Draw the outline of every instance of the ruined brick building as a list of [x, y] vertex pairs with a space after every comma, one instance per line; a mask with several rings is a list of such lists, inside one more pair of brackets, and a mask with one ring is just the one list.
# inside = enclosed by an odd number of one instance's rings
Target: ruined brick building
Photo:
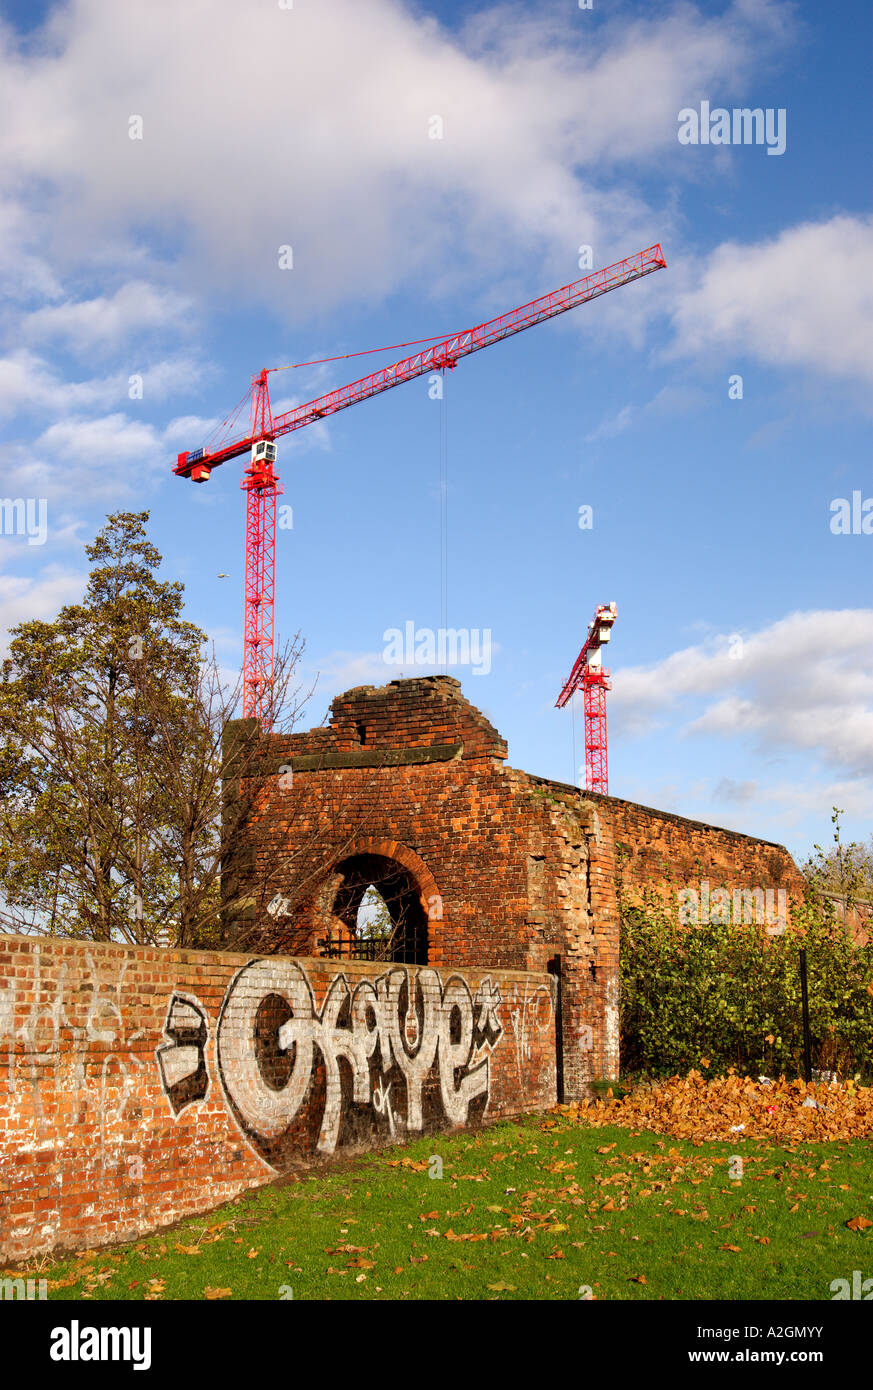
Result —
[[[620, 892], [633, 899], [650, 886], [675, 905], [677, 890], [696, 884], [726, 889], [783, 890], [790, 897], [802, 891], [801, 875], [784, 847], [525, 773], [508, 766], [506, 742], [449, 676], [432, 676], [352, 689], [334, 700], [327, 727], [264, 739], [262, 749], [270, 770], [246, 860], [235, 876], [227, 920], [235, 926], [243, 918], [260, 932], [259, 949], [306, 957], [373, 958], [374, 943], [357, 930], [359, 907], [368, 884], [377, 885], [395, 926], [382, 958], [450, 969], [484, 967], [545, 972], [554, 976], [558, 1034], [558, 1087], [567, 1099], [582, 1095], [590, 1078], [614, 1078], [619, 1068], [618, 984]], [[324, 870], [303, 887], [257, 894], [266, 868], [320, 823], [329, 841]]]
[[[429, 677], [352, 690], [334, 700], [329, 726], [289, 736], [262, 736], [257, 723], [236, 724], [228, 739], [255, 756], [225, 782], [227, 826], [245, 821], [222, 872], [226, 940], [205, 950], [5, 935], [0, 942], [0, 1260], [29, 1259], [53, 1249], [128, 1240], [214, 1206], [320, 1157], [407, 1140], [444, 1131], [517, 1116], [586, 1094], [590, 1080], [615, 1077], [619, 1063], [618, 977], [621, 903], [652, 889], [675, 907], [677, 891], [794, 894], [803, 884], [789, 854], [778, 846], [509, 768], [506, 743], [450, 677]], [[377, 930], [361, 908], [370, 884], [382, 895], [382, 920]]]

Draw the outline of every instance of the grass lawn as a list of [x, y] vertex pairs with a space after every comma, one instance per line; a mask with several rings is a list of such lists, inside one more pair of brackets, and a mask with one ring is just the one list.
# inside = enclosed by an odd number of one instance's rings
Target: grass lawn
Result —
[[[781, 1146], [752, 1139], [697, 1144], [617, 1127], [588, 1128], [561, 1114], [533, 1116], [478, 1132], [425, 1138], [410, 1145], [364, 1156], [243, 1197], [214, 1212], [132, 1245], [73, 1257], [28, 1271], [50, 1279], [50, 1299], [412, 1299], [564, 1299], [637, 1300], [678, 1299], [831, 1300], [830, 1281], [873, 1276], [873, 1230], [850, 1230], [846, 1223], [860, 1215], [873, 1220], [873, 1147], [866, 1139]], [[731, 1180], [731, 1155], [742, 1158], [742, 1177]], [[442, 1178], [429, 1177], [432, 1155], [442, 1159]]]

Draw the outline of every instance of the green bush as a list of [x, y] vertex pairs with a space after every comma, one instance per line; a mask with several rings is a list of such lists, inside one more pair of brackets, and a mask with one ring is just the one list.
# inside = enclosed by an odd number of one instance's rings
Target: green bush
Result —
[[783, 934], [767, 936], [758, 925], [682, 925], [651, 897], [643, 904], [623, 908], [621, 948], [621, 1022], [623, 1070], [659, 1076], [675, 1074], [708, 1059], [711, 1075], [731, 1067], [744, 1074], [803, 1076], [803, 1039], [799, 951], [806, 946], [813, 1067], [836, 1071], [840, 1076], [873, 1075], [873, 946], [854, 947], [829, 910], [811, 900], [795, 911]]

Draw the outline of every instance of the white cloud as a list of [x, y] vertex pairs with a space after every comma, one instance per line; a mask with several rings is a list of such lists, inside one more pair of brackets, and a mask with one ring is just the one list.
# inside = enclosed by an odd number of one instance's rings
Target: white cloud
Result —
[[825, 222], [803, 224], [785, 230], [772, 240], [750, 245], [726, 243], [718, 247], [703, 264], [697, 283], [680, 292], [674, 318], [676, 337], [669, 356], [697, 356], [727, 349], [764, 362], [867, 381], [873, 380], [873, 281], [869, 272], [873, 256], [873, 218], [838, 215]]
[[[162, 432], [129, 414], [117, 411], [102, 416], [68, 415], [45, 428], [32, 443], [9, 442], [0, 446], [0, 474], [6, 496], [46, 496], [54, 503], [61, 499], [98, 502], [142, 493], [143, 485], [163, 476], [170, 477], [176, 454], [184, 447], [193, 448], [201, 442], [217, 422], [192, 415], [173, 418]], [[196, 489], [196, 500], [203, 501], [200, 489]]]
[[740, 782], [724, 777], [713, 783], [705, 779], [681, 784], [635, 779], [623, 790], [625, 795], [648, 806], [664, 809], [731, 830], [787, 845], [799, 865], [815, 843], [830, 841], [830, 810], [835, 805], [845, 812], [844, 839], [867, 838], [873, 800], [873, 777], [830, 777], [825, 769], [822, 775], [806, 774], [801, 781], [784, 778], [765, 782], [756, 777]]
[[[327, 655], [319, 666], [317, 692], [320, 697], [329, 697], [360, 685], [383, 686], [395, 680], [417, 678], [442, 672], [444, 668], [436, 663], [428, 664], [412, 659], [405, 663], [391, 664], [385, 661], [383, 652], [361, 652], [337, 651]], [[476, 671], [476, 665], [482, 666], [486, 663], [481, 660], [471, 665], [449, 665], [447, 673], [464, 682], [468, 697], [478, 703], [477, 687], [484, 684], [483, 676], [490, 674], [487, 670]], [[499, 644], [493, 642], [484, 648], [493, 658], [500, 650]], [[313, 664], [307, 659], [305, 666], [311, 673], [314, 669]], [[474, 651], [481, 653], [483, 649], [479, 647]]]
[[204, 369], [190, 358], [164, 359], [146, 366], [133, 355], [125, 368], [110, 375], [79, 381], [64, 380], [59, 371], [44, 358], [22, 346], [0, 359], [0, 413], [11, 415], [21, 411], [38, 411], [44, 414], [59, 415], [130, 402], [130, 376], [138, 372], [142, 379], [142, 398], [144, 402], [163, 399], [190, 389], [200, 381]]
[[62, 292], [56, 269], [46, 261], [37, 237], [35, 245], [33, 221], [27, 207], [12, 194], [5, 195], [0, 191], [0, 292], [8, 302], [24, 303], [33, 297], [50, 300], [59, 298]]
[[163, 431], [163, 439], [166, 444], [178, 444], [180, 452], [185, 447], [192, 449], [198, 446], [198, 442], [212, 432], [220, 422], [215, 418], [205, 418], [193, 415], [187, 415], [173, 418]]
[[[317, 692], [320, 697], [332, 696], [361, 685], [383, 686], [393, 680], [401, 678], [401, 668], [387, 665], [381, 652], [361, 652], [338, 651], [327, 654], [317, 672], [318, 681]], [[402, 670], [403, 677], [431, 673], [422, 669]], [[307, 660], [306, 665], [311, 671], [311, 663]]]
[[144, 366], [133, 358], [130, 373], [124, 380], [125, 397], [128, 397], [130, 374], [137, 372], [143, 377], [143, 401], [147, 403], [154, 400], [160, 401], [189, 392], [194, 387], [200, 384], [207, 370], [201, 363], [189, 357], [169, 357]]
[[585, 436], [584, 442], [589, 443], [596, 442], [603, 439], [613, 438], [622, 433], [630, 426], [635, 409], [629, 405], [625, 405], [616, 414], [606, 417], [595, 429]]
[[615, 673], [610, 713], [629, 734], [642, 733], [676, 707], [687, 735], [705, 734], [722, 739], [752, 741], [758, 746], [796, 750], [858, 776], [873, 774], [873, 609], [795, 613], [737, 642], [734, 634], [681, 650], [654, 666], [622, 669]]
[[736, 804], [742, 804], [754, 801], [760, 794], [758, 781], [752, 780], [747, 780], [740, 782], [728, 777], [722, 777], [713, 792], [714, 799]]
[[0, 574], [0, 660], [8, 654], [8, 629], [21, 622], [35, 620], [52, 621], [63, 605], [78, 601], [84, 592], [86, 580], [82, 574], [74, 573], [57, 566], [50, 566], [37, 578]]
[[116, 346], [134, 333], [139, 335], [150, 330], [176, 329], [190, 313], [191, 303], [189, 299], [172, 291], [156, 287], [144, 281], [130, 281], [119, 288], [113, 295], [78, 301], [68, 300], [63, 303], [43, 307], [25, 316], [19, 332], [28, 340], [62, 340], [78, 351], [89, 353], [96, 347]]
[[117, 412], [100, 418], [65, 420], [52, 425], [37, 440], [34, 448], [44, 450], [61, 459], [69, 459], [80, 462], [94, 462], [97, 466], [105, 468], [131, 462], [158, 458], [163, 450], [158, 434], [150, 425], [131, 420]]
[[[783, 780], [764, 787], [755, 784], [755, 803], [774, 824], [781, 827], [780, 835], [808, 821], [818, 822], [822, 826], [821, 839], [826, 837], [825, 824], [829, 832], [828, 814], [833, 806], [837, 806], [850, 817], [869, 822], [873, 797], [873, 782], [868, 778], [825, 778], [808, 778], [802, 782]], [[737, 824], [734, 828], [743, 830], [742, 824]], [[718, 796], [718, 786], [713, 795]]]
[[687, 383], [673, 383], [660, 389], [651, 399], [641, 406], [624, 405], [618, 412], [606, 416], [585, 438], [584, 442], [593, 443], [615, 437], [632, 427], [638, 431], [649, 417], [676, 417], [699, 411], [711, 405], [711, 398], [702, 390]]
[[[40, 42], [17, 52], [11, 29], [0, 34], [0, 152], [9, 188], [40, 187], [40, 206], [32, 208], [48, 265], [94, 261], [95, 229], [102, 242], [137, 238], [145, 224], [177, 248], [184, 261], [186, 293], [205, 287], [263, 302], [288, 317], [341, 302], [373, 303], [415, 278], [437, 292], [471, 275], [500, 293], [507, 272], [530, 290], [532, 261], [541, 287], [575, 278], [577, 244], [592, 244], [599, 265], [666, 235], [672, 217], [615, 181], [615, 163], [651, 165], [655, 156], [693, 176], [676, 137], [678, 111], [690, 100], [747, 77], [787, 46], [790, 12], [770, 0], [736, 0], [718, 17], [685, 4], [636, 20], [623, 15], [585, 31], [586, 16], [574, 12], [580, 42], [567, 42], [567, 23], [520, 7], [497, 6], [478, 15], [460, 38], [399, 0], [320, 0], [318, 5], [240, 6], [237, 0], [151, 0], [148, 6], [112, 6], [97, 0], [76, 0], [52, 10]], [[93, 332], [112, 324], [112, 300], [57, 307], [40, 322], [57, 327], [73, 314]], [[279, 270], [278, 249], [288, 243], [294, 248], [294, 270]], [[443, 139], [427, 138], [433, 115], [444, 121]], [[129, 117], [142, 117], [142, 139], [129, 139]], [[641, 305], [649, 288], [634, 291]]]
[[56, 414], [71, 410], [84, 409], [109, 405], [119, 397], [123, 386], [126, 392], [127, 380], [119, 375], [80, 382], [64, 381], [53, 367], [43, 358], [24, 348], [20, 348], [0, 359], [0, 411], [9, 414], [22, 410], [38, 409]]
[[[185, 423], [192, 423], [196, 440], [204, 424], [195, 417], [175, 421], [163, 434], [150, 425], [118, 411], [100, 417], [70, 416], [49, 425], [30, 446], [21, 443], [5, 444], [0, 451], [5, 494], [10, 495], [47, 497], [53, 508], [59, 501], [103, 503], [108, 499], [117, 500], [134, 495], [142, 496], [143, 485], [170, 472]], [[190, 445], [192, 435], [184, 436]]]

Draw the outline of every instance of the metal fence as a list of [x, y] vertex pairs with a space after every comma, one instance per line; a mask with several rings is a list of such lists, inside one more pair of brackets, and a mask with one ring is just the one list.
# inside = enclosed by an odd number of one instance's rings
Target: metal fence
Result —
[[392, 938], [386, 935], [381, 937], [335, 938], [325, 938], [317, 942], [321, 955], [329, 959], [348, 959], [374, 962], [393, 959], [392, 946]]

